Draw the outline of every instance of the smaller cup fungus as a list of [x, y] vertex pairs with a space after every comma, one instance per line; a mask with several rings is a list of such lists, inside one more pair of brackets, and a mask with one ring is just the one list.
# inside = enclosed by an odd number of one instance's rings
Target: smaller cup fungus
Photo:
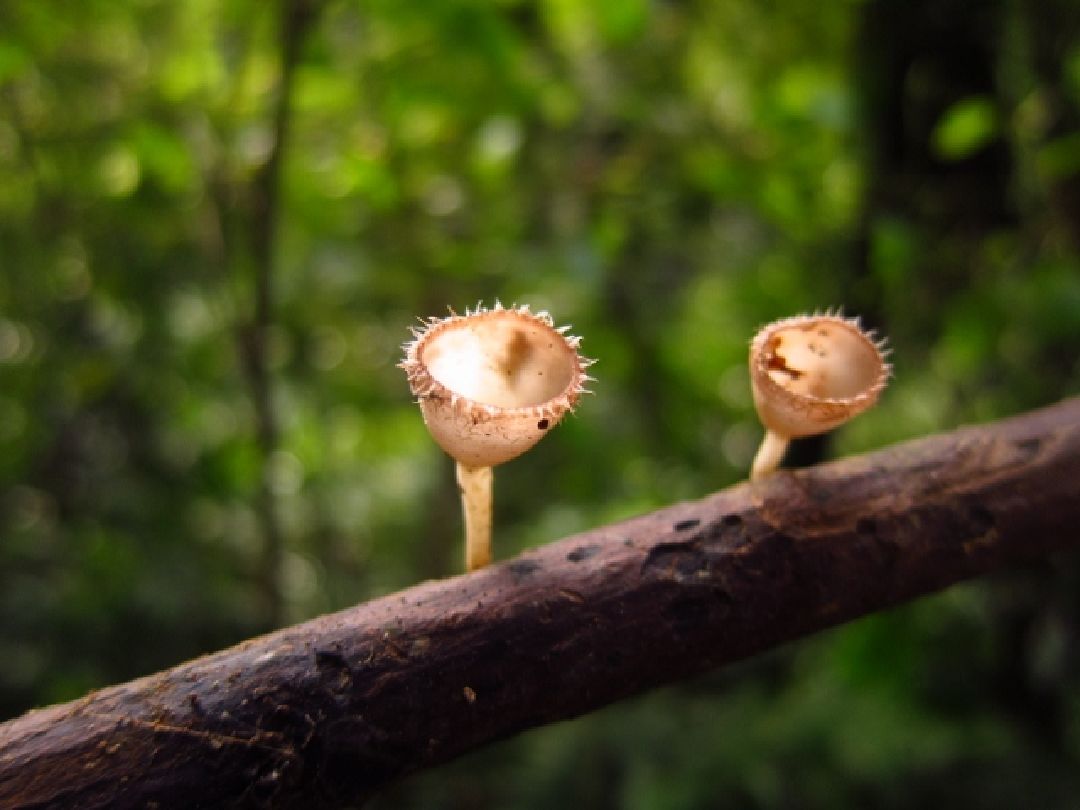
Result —
[[398, 365], [406, 371], [412, 394], [418, 398], [424, 420], [435, 441], [456, 461], [456, 474], [462, 498], [466, 536], [465, 562], [467, 570], [475, 570], [491, 562], [493, 467], [528, 451], [575, 406], [589, 377], [584, 370], [594, 362], [578, 355], [579, 338], [565, 336], [568, 327], [556, 328], [547, 312], [532, 313], [528, 306], [505, 308], [497, 302], [493, 308], [428, 319], [420, 329], [413, 329], [414, 340], [404, 345], [405, 359]]
[[791, 439], [819, 434], [833, 429], [872, 406], [885, 386], [890, 372], [884, 340], [877, 341], [872, 332], [863, 331], [857, 319], [827, 313], [781, 319], [762, 328], [750, 343], [750, 375], [755, 407], [767, 432], [752, 464], [750, 479], [757, 479], [777, 469]]

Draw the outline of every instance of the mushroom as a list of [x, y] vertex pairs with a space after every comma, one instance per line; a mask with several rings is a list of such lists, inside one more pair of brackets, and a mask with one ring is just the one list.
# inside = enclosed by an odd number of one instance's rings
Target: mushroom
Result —
[[578, 355], [579, 338], [565, 336], [568, 327], [555, 328], [548, 312], [532, 313], [528, 306], [505, 308], [498, 302], [490, 310], [478, 305], [475, 311], [429, 319], [413, 331], [414, 339], [404, 345], [405, 359], [398, 365], [406, 371], [412, 394], [418, 398], [424, 420], [435, 441], [456, 461], [456, 476], [462, 499], [466, 536], [465, 565], [471, 571], [489, 564], [491, 557], [493, 467], [528, 451], [575, 406], [589, 377], [584, 370], [594, 362]]
[[791, 439], [819, 434], [831, 430], [872, 406], [885, 386], [890, 372], [884, 340], [876, 340], [872, 332], [863, 331], [857, 318], [846, 318], [839, 314], [827, 313], [781, 319], [762, 328], [750, 343], [750, 374], [755, 408], [766, 430], [762, 443], [753, 461], [750, 478], [757, 479], [775, 470], [779, 465]]

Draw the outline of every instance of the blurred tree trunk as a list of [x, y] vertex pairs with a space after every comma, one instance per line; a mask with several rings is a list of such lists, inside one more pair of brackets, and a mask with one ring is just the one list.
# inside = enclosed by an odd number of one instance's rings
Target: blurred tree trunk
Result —
[[272, 464], [279, 442], [279, 422], [269, 366], [269, 343], [275, 315], [274, 267], [280, 222], [281, 168], [289, 137], [294, 77], [303, 40], [315, 17], [315, 6], [312, 0], [281, 0], [279, 11], [279, 74], [271, 124], [272, 140], [267, 158], [255, 175], [250, 189], [248, 218], [250, 259], [254, 276], [254, 306], [250, 324], [242, 333], [241, 349], [255, 412], [257, 441], [262, 461], [256, 503], [264, 544], [259, 581], [267, 627], [281, 626], [284, 612], [281, 572], [285, 550], [285, 541], [272, 486]]
[[1047, 186], [1046, 202], [1055, 218], [1055, 224], [1071, 237], [1073, 251], [1080, 248], [1080, 90], [1075, 73], [1070, 76], [1069, 66], [1075, 63], [1080, 34], [1080, 6], [1073, 0], [1025, 0], [1017, 5], [1017, 25], [1026, 36], [1019, 45], [1024, 55], [1030, 62], [1030, 69], [1034, 76], [1032, 92], [1036, 93], [1043, 118], [1038, 135], [1041, 148], [1041, 166], [1037, 167]]
[[330, 808], [357, 804], [397, 778], [534, 726], [580, 715], [618, 699], [721, 665], [969, 578], [1080, 544], [1080, 398], [1008, 420], [937, 436], [802, 471], [784, 472], [625, 522], [580, 534], [468, 575], [421, 585], [66, 704], [36, 711], [0, 726], [0, 805], [7, 810], [227, 807]]
[[[945, 114], [956, 103], [979, 96], [997, 104], [1000, 94], [996, 78], [999, 71], [1005, 3], [1000, 0], [873, 0], [862, 9], [855, 74], [860, 82], [861, 132], [867, 133], [867, 207], [871, 218], [889, 214], [909, 217], [928, 227], [933, 222], [944, 230], [974, 238], [997, 226], [1016, 223], [1016, 215], [1008, 189], [1014, 171], [1009, 147], [1002, 130], [965, 156], [948, 156], [935, 149], [934, 131]], [[967, 268], [961, 268], [945, 275], [956, 282]]]
[[[1002, 0], [873, 0], [861, 8], [857, 33], [854, 71], [866, 177], [860, 225], [855, 239], [850, 302], [870, 326], [889, 334], [898, 334], [881, 307], [886, 300], [910, 313], [910, 328], [921, 334], [935, 334], [942, 326], [925, 320], [919, 313], [940, 312], [929, 305], [967, 287], [980, 256], [981, 242], [987, 233], [1018, 220], [1009, 189], [1014, 177], [1013, 159], [1002, 127], [987, 141], [963, 156], [942, 155], [935, 145], [935, 129], [952, 106], [967, 99], [981, 98], [998, 108], [1000, 93], [995, 80], [1000, 68], [1002, 34], [1006, 5]], [[901, 233], [916, 254], [904, 259], [886, 256], [889, 234]]]
[[[913, 302], [911, 320], [917, 330], [932, 333], [939, 325], [920, 323], [919, 312], [939, 312], [926, 304], [965, 287], [980, 256], [981, 242], [989, 231], [1017, 222], [1010, 189], [1014, 174], [1013, 158], [1003, 130], [967, 155], [956, 157], [941, 154], [935, 146], [935, 128], [955, 103], [982, 97], [997, 105], [1001, 94], [997, 85], [1006, 3], [1002, 0], [872, 0], [861, 7], [855, 39], [854, 75], [866, 178], [860, 223], [856, 233], [844, 291], [844, 305], [869, 327], [896, 336], [881, 303], [907, 297]], [[895, 222], [912, 234], [912, 242], [931, 247], [918, 257], [919, 273], [911, 267], [902, 294], [891, 294], [873, 261], [880, 228]], [[827, 456], [832, 439], [829, 434], [793, 443], [788, 460], [794, 467], [817, 463]]]
[[[861, 132], [866, 132], [866, 195], [854, 262], [860, 312], [873, 313], [870, 321], [890, 332], [884, 313], [874, 312], [876, 302], [909, 299], [910, 329], [920, 329], [920, 311], [932, 314], [921, 326], [923, 334], [934, 334], [945, 327], [931, 302], [961, 295], [986, 271], [986, 237], [1000, 230], [1020, 244], [1043, 242], [1047, 231], [1064, 226], [1080, 246], [1080, 170], [1043, 178], [1048, 185], [1025, 205], [1023, 171], [1016, 155], [1038, 149], [1039, 143], [1016, 144], [1017, 132], [1017, 107], [1037, 95], [1044, 119], [1039, 139], [1046, 143], [1080, 131], [1080, 108], [1068, 101], [1066, 62], [1080, 35], [1080, 15], [1074, 0], [1008, 3], [1003, 0], [873, 0], [862, 8], [854, 75], [859, 82]], [[1022, 574], [1000, 586], [1002, 598], [995, 602], [997, 616], [999, 701], [1031, 729], [1033, 737], [1062, 752], [1066, 693], [1061, 684], [1037, 681], [1032, 660], [1034, 629], [1045, 622], [1055, 600], [1040, 583], [1024, 583]], [[998, 115], [995, 134], [965, 155], [948, 156], [935, 145], [935, 129], [952, 106], [972, 97], [986, 99]], [[917, 251], [905, 267], [884, 267], [875, 247], [890, 226], [908, 233]], [[1066, 379], [1076, 356], [1069, 346], [1056, 362]], [[1080, 620], [1077, 605], [1070, 622]], [[1034, 260], [1037, 249], [1023, 251]]]

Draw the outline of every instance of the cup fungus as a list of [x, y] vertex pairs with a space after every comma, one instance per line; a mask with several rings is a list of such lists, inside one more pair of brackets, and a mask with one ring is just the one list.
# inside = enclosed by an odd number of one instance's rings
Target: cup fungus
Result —
[[404, 345], [405, 359], [398, 365], [406, 371], [412, 393], [418, 399], [425, 422], [435, 441], [456, 461], [456, 475], [462, 499], [466, 536], [465, 563], [469, 571], [490, 563], [493, 467], [528, 451], [574, 407], [590, 377], [584, 371], [593, 362], [578, 355], [579, 338], [565, 336], [568, 327], [556, 328], [547, 312], [532, 313], [528, 306], [505, 308], [497, 302], [493, 308], [428, 319], [421, 328], [413, 329], [414, 340]]
[[890, 372], [884, 340], [877, 341], [872, 332], [864, 332], [857, 319], [827, 313], [781, 319], [762, 328], [750, 343], [750, 372], [754, 403], [766, 432], [752, 465], [750, 479], [757, 479], [778, 468], [791, 439], [819, 434], [831, 430], [872, 406], [885, 386]]

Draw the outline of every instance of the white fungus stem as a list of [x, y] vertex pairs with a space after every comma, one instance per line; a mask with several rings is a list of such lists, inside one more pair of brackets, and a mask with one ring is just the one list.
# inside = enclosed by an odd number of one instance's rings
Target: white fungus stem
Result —
[[462, 500], [466, 536], [465, 555], [466, 570], [473, 571], [488, 565], [491, 559], [492, 511], [493, 487], [493, 468], [489, 466], [479, 467], [470, 467], [458, 462], [456, 466], [456, 476]]
[[767, 429], [761, 444], [752, 463], [750, 479], [756, 480], [776, 470], [779, 466], [786, 452], [789, 442], [789, 438], [773, 431]]

